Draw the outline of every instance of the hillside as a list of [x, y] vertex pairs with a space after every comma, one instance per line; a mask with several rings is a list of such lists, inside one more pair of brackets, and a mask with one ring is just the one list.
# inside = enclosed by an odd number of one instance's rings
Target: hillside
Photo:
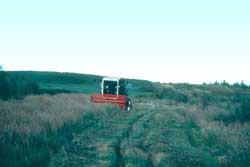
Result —
[[138, 80], [128, 80], [132, 85], [130, 93], [135, 108], [129, 112], [122, 111], [111, 105], [94, 104], [90, 102], [88, 94], [99, 91], [100, 76], [66, 73], [40, 72], [7, 72], [10, 78], [14, 79], [18, 82], [34, 82], [38, 84], [40, 92], [36, 95], [29, 95], [21, 99], [4, 101], [0, 101], [0, 166], [7, 167], [32, 166], [40, 167], [73, 166], [77, 167], [84, 166], [109, 166], [126, 167], [135, 166], [142, 167], [146, 166], [153, 167], [184, 167], [188, 166], [201, 167], [205, 166], [210, 167], [216, 166], [227, 167], [250, 166], [250, 88], [238, 85], [232, 86], [225, 84], [205, 84], [201, 85], [152, 83], [148, 81]]
[[[85, 74], [69, 73], [47, 72], [22, 71], [10, 71], [5, 73], [9, 76], [10, 80], [14, 80], [18, 83], [26, 82], [31, 83], [37, 83], [40, 89], [41, 93], [47, 93], [51, 94], [60, 93], [82, 93], [89, 94], [95, 92], [99, 92], [100, 90], [100, 83], [102, 79], [102, 77], [101, 76]], [[140, 91], [138, 90], [144, 87], [148, 87], [152, 85], [152, 83], [148, 81], [142, 80], [127, 80], [132, 84], [132, 88], [131, 95], [137, 95]]]

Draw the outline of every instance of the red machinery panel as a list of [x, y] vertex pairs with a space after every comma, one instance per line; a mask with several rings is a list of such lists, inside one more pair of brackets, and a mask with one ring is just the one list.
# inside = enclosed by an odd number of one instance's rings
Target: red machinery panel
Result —
[[105, 94], [94, 94], [92, 95], [91, 95], [90, 99], [92, 102], [101, 103], [111, 103], [116, 104], [122, 108], [123, 109], [125, 109], [126, 103], [126, 97], [125, 95], [121, 95]]

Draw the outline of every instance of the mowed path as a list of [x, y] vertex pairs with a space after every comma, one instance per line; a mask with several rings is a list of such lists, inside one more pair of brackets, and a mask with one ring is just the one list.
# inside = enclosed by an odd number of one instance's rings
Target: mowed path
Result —
[[[82, 119], [84, 125], [80, 133], [75, 134], [72, 141], [64, 145], [58, 153], [54, 155], [50, 163], [50, 167], [58, 166], [77, 167], [83, 166], [90, 167], [107, 167], [111, 166], [118, 167], [146, 166], [150, 167], [157, 166], [184, 166], [188, 165], [197, 166], [214, 166], [205, 161], [203, 156], [211, 156], [207, 153], [203, 153], [201, 149], [193, 144], [190, 140], [189, 127], [190, 122], [184, 118], [184, 117], [181, 113], [175, 112], [176, 107], [167, 106], [164, 108], [158, 109], [154, 105], [150, 105], [146, 104], [138, 104], [136, 108], [130, 112], [122, 111], [106, 111], [102, 113], [94, 113], [91, 117]], [[196, 131], [192, 128], [192, 132]]]

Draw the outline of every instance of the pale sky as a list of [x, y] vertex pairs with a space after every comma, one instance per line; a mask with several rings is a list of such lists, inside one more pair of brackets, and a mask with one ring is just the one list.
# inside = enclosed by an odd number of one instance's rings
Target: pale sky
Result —
[[27, 0], [0, 1], [0, 62], [6, 70], [24, 70], [72, 72], [143, 79], [164, 82], [179, 82], [198, 83], [220, 81], [226, 80], [231, 83], [243, 81], [250, 85], [250, 0], [211, 0], [207, 1], [195, 0], [180, 0], [176, 1], [156, 0], [152, 1], [142, 0], [111, 1], [95, 0], [88, 1], [78, 0], [59, 1], [45, 0], [41, 1]]

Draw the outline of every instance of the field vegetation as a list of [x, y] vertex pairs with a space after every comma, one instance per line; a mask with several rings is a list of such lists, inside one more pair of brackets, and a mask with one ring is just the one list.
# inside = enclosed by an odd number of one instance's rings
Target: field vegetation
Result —
[[[28, 72], [10, 72], [8, 78], [18, 77], [28, 83], [35, 81], [38, 86], [39, 93], [15, 98], [10, 98], [0, 101], [0, 166], [6, 167], [33, 166], [39, 167], [76, 166], [106, 166], [129, 167], [135, 166], [142, 167], [146, 166], [153, 167], [184, 167], [188, 166], [203, 167], [243, 167], [250, 166], [250, 87], [242, 83], [231, 85], [225, 82], [199, 85], [154, 83], [147, 81], [129, 80], [132, 85], [130, 92], [135, 108], [129, 112], [122, 111], [111, 105], [92, 104], [89, 100], [89, 91], [98, 92], [98, 83], [102, 77], [94, 76], [83, 77], [86, 75], [74, 74], [44, 73]], [[53, 93], [41, 92], [42, 89]]]

